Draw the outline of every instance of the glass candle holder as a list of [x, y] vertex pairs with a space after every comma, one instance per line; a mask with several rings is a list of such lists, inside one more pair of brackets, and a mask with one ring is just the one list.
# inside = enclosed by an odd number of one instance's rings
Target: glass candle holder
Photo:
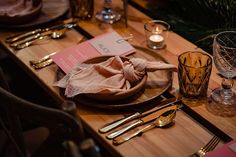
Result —
[[167, 22], [159, 20], [153, 20], [144, 24], [144, 28], [146, 37], [147, 46], [152, 49], [161, 49], [165, 47], [165, 42], [168, 35], [168, 32], [170, 28], [170, 26]]

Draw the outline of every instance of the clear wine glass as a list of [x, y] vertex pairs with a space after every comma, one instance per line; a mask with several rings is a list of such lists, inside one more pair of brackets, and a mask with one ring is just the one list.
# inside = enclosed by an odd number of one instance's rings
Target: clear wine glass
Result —
[[112, 24], [115, 22], [120, 20], [121, 18], [121, 14], [120, 14], [113, 10], [112, 5], [112, 0], [104, 0], [104, 2], [103, 9], [99, 12], [96, 14], [96, 18], [101, 21]]
[[213, 42], [213, 57], [214, 63], [217, 69], [222, 77], [221, 88], [214, 89], [210, 97], [211, 102], [210, 100], [211, 105], [217, 105], [220, 109], [221, 107], [226, 108], [236, 108], [236, 95], [233, 91], [232, 89], [234, 82], [233, 77], [235, 77], [236, 75], [236, 31], [225, 31], [216, 35]]

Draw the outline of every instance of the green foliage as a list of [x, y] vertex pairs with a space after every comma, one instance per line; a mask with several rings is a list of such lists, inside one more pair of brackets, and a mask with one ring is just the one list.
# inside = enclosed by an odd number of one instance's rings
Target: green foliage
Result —
[[211, 47], [214, 35], [221, 31], [230, 30], [236, 30], [236, 0], [153, 0], [148, 4], [148, 8], [156, 19], [161, 19], [166, 21], [172, 26], [172, 30], [179, 34], [183, 36], [208, 52], [211, 53], [212, 49]]

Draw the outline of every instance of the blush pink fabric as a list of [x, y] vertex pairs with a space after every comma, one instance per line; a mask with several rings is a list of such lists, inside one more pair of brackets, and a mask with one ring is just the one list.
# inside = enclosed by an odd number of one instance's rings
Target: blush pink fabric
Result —
[[119, 56], [114, 56], [116, 57], [112, 57], [105, 61], [97, 64], [80, 64], [69, 73], [60, 80], [54, 85], [65, 89], [65, 95], [68, 97], [73, 97], [79, 94], [86, 93], [96, 93], [109, 94], [113, 94], [127, 90], [136, 85], [143, 77], [147, 72], [152, 72], [156, 70], [164, 70], [168, 69], [171, 70], [176, 71], [177, 69], [175, 65], [163, 63], [164, 62], [149, 61], [139, 58], [133, 58], [127, 61], [123, 62]]

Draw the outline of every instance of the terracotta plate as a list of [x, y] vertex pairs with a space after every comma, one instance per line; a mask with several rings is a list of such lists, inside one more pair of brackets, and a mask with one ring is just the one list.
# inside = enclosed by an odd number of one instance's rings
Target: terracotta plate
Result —
[[[144, 87], [133, 95], [121, 100], [111, 101], [105, 101], [94, 99], [85, 95], [79, 95], [75, 97], [74, 98], [75, 101], [82, 105], [106, 109], [123, 109], [138, 106], [143, 105], [156, 98], [162, 94], [171, 87], [172, 83], [172, 71], [166, 70], [158, 70], [160, 71], [152, 72], [148, 73], [147, 76], [148, 76], [145, 84]], [[135, 46], [135, 47], [137, 51], [132, 55], [126, 57], [130, 58], [128, 57], [134, 57], [145, 58], [148, 60], [153, 60], [166, 62], [167, 61], [156, 52], [149, 49]], [[61, 70], [57, 71], [59, 72], [58, 79], [62, 77], [64, 75]], [[62, 93], [63, 95], [64, 91], [62, 88]]]

